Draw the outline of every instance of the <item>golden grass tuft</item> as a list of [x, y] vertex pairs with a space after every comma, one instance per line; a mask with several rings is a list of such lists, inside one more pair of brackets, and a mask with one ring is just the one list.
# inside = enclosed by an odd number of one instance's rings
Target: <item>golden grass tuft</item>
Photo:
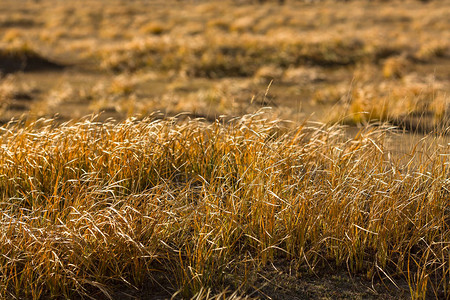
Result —
[[141, 28], [141, 32], [148, 34], [159, 35], [163, 34], [166, 29], [164, 25], [162, 23], [158, 22], [148, 22], [150, 23], [146, 24], [142, 27]]
[[99, 123], [89, 120], [58, 125], [52, 120], [43, 119], [26, 126], [12, 123], [1, 127], [0, 170], [0, 293], [6, 297], [35, 299], [52, 297], [103, 296], [111, 298], [118, 294], [118, 289], [140, 291], [149, 287], [165, 286], [167, 293], [176, 293], [184, 298], [197, 295], [198, 299], [223, 296], [226, 289], [243, 294], [254, 284], [252, 274], [267, 264], [288, 259], [294, 262], [297, 270], [305, 268], [313, 272], [325, 267], [342, 268], [353, 274], [367, 274], [369, 279], [388, 279], [395, 283], [406, 282], [414, 299], [424, 296], [449, 297], [450, 183], [449, 146], [444, 137], [428, 136], [403, 153], [390, 152], [389, 140], [393, 133], [382, 127], [368, 127], [352, 138], [347, 138], [341, 128], [306, 123], [291, 129], [261, 113], [230, 121], [209, 123], [198, 120], [187, 121], [147, 119], [142, 120], [130, 119], [121, 123]]

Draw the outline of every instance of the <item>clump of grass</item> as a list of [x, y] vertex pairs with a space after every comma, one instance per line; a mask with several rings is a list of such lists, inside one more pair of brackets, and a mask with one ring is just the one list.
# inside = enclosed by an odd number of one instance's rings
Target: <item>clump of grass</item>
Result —
[[359, 74], [356, 71], [355, 80], [352, 87], [340, 86], [343, 88], [329, 87], [316, 91], [311, 100], [313, 102], [335, 101], [337, 109], [329, 115], [327, 122], [341, 122], [347, 124], [363, 124], [373, 122], [390, 122], [411, 131], [430, 132], [438, 128], [445, 128], [449, 122], [448, 109], [450, 101], [444, 84], [431, 78], [428, 82], [422, 79], [420, 81], [414, 76], [406, 76], [401, 81], [393, 79], [375, 85], [366, 78], [358, 78]]
[[9, 73], [26, 70], [31, 71], [51, 69], [60, 69], [64, 66], [54, 62], [43, 56], [32, 46], [30, 42], [21, 40], [17, 40], [13, 42], [15, 43], [0, 44], [0, 72], [5, 73]]
[[277, 81], [281, 79], [283, 75], [283, 70], [275, 66], [271, 65], [267, 65], [262, 67], [257, 70], [254, 76], [254, 78], [257, 82], [261, 82], [267, 84], [271, 82], [272, 81], [277, 80]]
[[436, 57], [445, 57], [449, 52], [450, 54], [450, 45], [448, 42], [438, 41], [430, 41], [432, 42], [424, 43], [416, 53], [415, 55], [419, 60], [426, 61], [430, 60]]
[[114, 78], [114, 79], [111, 83], [110, 88], [110, 92], [117, 95], [128, 95], [132, 93], [134, 91], [136, 84], [135, 80], [131, 79], [129, 74], [123, 74]]
[[243, 294], [252, 284], [253, 274], [270, 262], [293, 260], [297, 270], [305, 268], [318, 273], [323, 267], [344, 268], [353, 274], [364, 273], [370, 278], [387, 278], [393, 282], [407, 281], [412, 297], [431, 296], [448, 298], [450, 269], [448, 258], [450, 233], [448, 144], [441, 138], [427, 137], [402, 155], [389, 151], [389, 129], [370, 127], [348, 139], [341, 128], [310, 124], [291, 128], [260, 113], [229, 121], [208, 123], [198, 120], [187, 121], [147, 119], [142, 120], [130, 119], [122, 123], [99, 123], [89, 120], [58, 125], [51, 120], [43, 119], [27, 126], [11, 123], [1, 128], [0, 169], [0, 293], [8, 297], [25, 298], [92, 296], [114, 297], [119, 289], [139, 291], [149, 287], [165, 286], [167, 294], [177, 292], [183, 297], [210, 298], [209, 293], [218, 295], [227, 289]]
[[5, 31], [1, 40], [2, 42], [11, 43], [15, 41], [23, 39], [23, 32], [17, 29], [9, 29]]
[[399, 56], [397, 57], [391, 57], [387, 59], [386, 60], [383, 65], [382, 71], [385, 78], [400, 78], [404, 76], [407, 72], [408, 64], [410, 64], [405, 56]]
[[137, 38], [130, 42], [116, 46], [108, 46], [98, 50], [96, 54], [100, 59], [102, 68], [117, 71], [133, 71], [139, 69], [152, 67], [161, 70], [183, 70], [189, 75], [199, 77], [216, 77], [251, 76], [261, 67], [268, 66], [283, 68], [308, 64], [313, 64], [327, 66], [336, 66], [354, 64], [365, 55], [362, 41], [337, 38], [332, 40], [314, 41], [305, 41], [293, 35], [282, 35], [268, 38], [251, 35], [247, 35], [238, 38], [234, 33], [220, 36], [201, 36], [185, 37], [176, 39], [164, 36], [160, 37]]
[[141, 32], [148, 34], [159, 35], [163, 34], [166, 30], [165, 26], [159, 22], [151, 22], [146, 24], [142, 27], [141, 28]]
[[9, 75], [4, 78], [0, 78], [0, 112], [4, 112], [7, 108], [13, 97], [15, 92], [16, 92], [17, 88], [14, 82], [15, 78], [13, 76]]

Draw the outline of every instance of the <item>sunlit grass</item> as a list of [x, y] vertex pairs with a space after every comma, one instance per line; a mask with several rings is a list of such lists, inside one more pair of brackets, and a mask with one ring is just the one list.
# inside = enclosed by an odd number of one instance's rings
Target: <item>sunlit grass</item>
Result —
[[[28, 1], [26, 7], [18, 6], [15, 0], [0, 0], [0, 299], [192, 297], [192, 299], [246, 299], [263, 295], [264, 283], [277, 281], [266, 269], [273, 267], [277, 274], [289, 268], [289, 279], [283, 287], [293, 293], [298, 291], [296, 284], [309, 275], [315, 276], [314, 290], [331, 273], [347, 273], [355, 282], [371, 282], [374, 293], [381, 286], [394, 295], [407, 295], [412, 299], [450, 299], [450, 98], [446, 67], [450, 56], [448, 4], [446, 1], [292, 1], [258, 4], [259, 1]], [[303, 121], [303, 117], [315, 111], [325, 123]], [[103, 112], [103, 115], [79, 121], [72, 120], [86, 114]], [[120, 120], [136, 115], [149, 117], [127, 118], [125, 121], [99, 121], [111, 116]], [[254, 112], [264, 106], [274, 106], [272, 113]], [[361, 127], [348, 130], [339, 123]], [[281, 121], [279, 115], [299, 122]]]
[[189, 121], [146, 119], [140, 121], [131, 119], [121, 123], [98, 123], [92, 120], [57, 125], [51, 120], [41, 120], [30, 125], [10, 124], [1, 128], [0, 168], [1, 214], [0, 254], [0, 293], [12, 298], [69, 297], [84, 295], [114, 297], [118, 287], [139, 291], [149, 285], [164, 285], [167, 291], [185, 297], [208, 297], [228, 290], [243, 294], [252, 286], [252, 274], [268, 263], [287, 258], [295, 262], [296, 268], [317, 271], [326, 266], [345, 269], [352, 274], [366, 274], [367, 278], [387, 278], [394, 283], [408, 282], [412, 299], [425, 296], [449, 297], [450, 256], [449, 199], [449, 143], [444, 137], [428, 136], [402, 154], [390, 150], [392, 134], [388, 128], [370, 127], [361, 131], [354, 138], [347, 138], [341, 128], [306, 123], [295, 129], [260, 112], [227, 122], [208, 123], [198, 120]]
[[[256, 1], [222, 1], [220, 5], [205, 1], [170, 1], [146, 3], [120, 0], [106, 3], [102, 0], [86, 1], [82, 4], [49, 0], [27, 3], [27, 10], [22, 10], [11, 0], [3, 0], [0, 6], [6, 13], [0, 18], [0, 27], [5, 29], [0, 38], [0, 72], [35, 71], [54, 70], [64, 66], [74, 66], [83, 72], [97, 72], [110, 75], [109, 79], [101, 78], [98, 84], [106, 87], [100, 94], [93, 90], [74, 94], [71, 101], [81, 103], [82, 113], [73, 117], [106, 111], [121, 120], [136, 113], [143, 114], [157, 109], [175, 114], [188, 110], [212, 118], [220, 114], [241, 115], [255, 109], [248, 110], [255, 93], [228, 96], [226, 101], [236, 101], [238, 109], [228, 109], [235, 104], [221, 104], [218, 110], [210, 103], [164, 87], [182, 79], [187, 80], [205, 79], [211, 83], [208, 89], [215, 89], [215, 82], [230, 78], [249, 79], [263, 91], [272, 80], [274, 86], [298, 88], [299, 97], [282, 95], [280, 103], [275, 103], [282, 110], [290, 110], [294, 100], [306, 110], [295, 116], [289, 115], [290, 119], [302, 118], [315, 110], [312, 106], [334, 106], [330, 118], [320, 118], [324, 122], [341, 120], [348, 125], [385, 120], [401, 126], [399, 120], [421, 111], [426, 106], [426, 121], [431, 127], [447, 125], [449, 103], [449, 87], [445, 67], [450, 56], [448, 1], [391, 1], [387, 4], [380, 1], [315, 1], [313, 5], [304, 1], [287, 1], [283, 6], [274, 1], [261, 4]], [[70, 110], [64, 101], [47, 101], [45, 91], [40, 91], [38, 108], [25, 105], [35, 117], [52, 117], [58, 112]], [[143, 83], [138, 78], [154, 73], [156, 77]], [[21, 111], [14, 111], [11, 115], [19, 117]], [[154, 80], [161, 86], [156, 93]]]

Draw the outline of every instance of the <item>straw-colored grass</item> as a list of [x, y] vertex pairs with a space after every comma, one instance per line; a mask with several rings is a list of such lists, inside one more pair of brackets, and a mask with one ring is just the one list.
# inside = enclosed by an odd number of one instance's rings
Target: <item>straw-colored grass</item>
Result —
[[41, 120], [29, 125], [11, 124], [1, 127], [0, 170], [0, 294], [11, 299], [89, 296], [95, 298], [116, 296], [119, 289], [138, 292], [150, 286], [185, 298], [197, 295], [197, 299], [226, 296], [224, 290], [235, 291], [233, 297], [244, 295], [253, 285], [253, 274], [269, 263], [290, 259], [297, 270], [319, 272], [325, 267], [348, 270], [349, 274], [366, 274], [368, 279], [387, 279], [394, 283], [407, 282], [412, 299], [428, 297], [444, 298], [450, 296], [450, 189], [449, 145], [443, 137], [427, 136], [402, 155], [389, 151], [390, 129], [381, 127], [364, 129], [353, 138], [347, 138], [341, 128], [306, 123], [294, 129], [282, 122], [267, 120], [268, 115], [256, 114], [225, 122], [207, 123], [199, 120], [187, 121], [147, 119], [138, 121], [130, 119], [122, 123], [98, 123], [88, 120], [57, 125], [51, 120]]
[[[238, 116], [255, 111], [259, 106], [258, 93], [265, 90], [270, 83], [275, 101], [262, 103], [277, 108], [282, 119], [299, 120], [314, 113], [315, 120], [326, 122], [343, 120], [346, 124], [386, 121], [402, 126], [400, 121], [410, 114], [424, 113], [424, 122], [408, 121], [407, 129], [419, 127], [422, 132], [448, 125], [450, 52], [450, 5], [449, 1], [392, 0], [388, 1], [287, 1], [282, 6], [276, 1], [225, 0], [218, 5], [213, 1], [80, 0], [75, 2], [53, 0], [27, 1], [26, 7], [18, 6], [15, 0], [2, 0], [0, 6], [0, 54], [0, 72], [16, 74], [16, 86], [35, 82], [39, 88], [31, 97], [36, 106], [23, 101], [17, 105], [0, 105], [2, 123], [26, 113], [32, 119], [56, 116], [64, 120], [104, 111], [117, 120], [123, 120], [127, 117], [159, 110], [172, 115], [187, 111], [212, 119], [222, 114]], [[59, 88], [67, 83], [74, 91], [68, 100], [66, 90]], [[234, 86], [248, 85], [239, 93], [231, 92]], [[170, 88], [184, 81], [186, 89]], [[58, 74], [63, 68], [69, 72]], [[326, 112], [333, 106], [332, 113]]]
[[[227, 299], [282, 297], [336, 298], [320, 292], [319, 285], [342, 273], [352, 278], [354, 286], [369, 285], [372, 298], [450, 299], [450, 113], [449, 80], [450, 36], [449, 1], [314, 1], [262, 1], [238, 0], [216, 1], [134, 0], [25, 1], [23, 7], [14, 0], [1, 0], [0, 12], [0, 73], [12, 73], [0, 79], [0, 137], [0, 299], [106, 299], [159, 299], [166, 298]], [[297, 121], [315, 112], [309, 120], [367, 126], [351, 138], [343, 127], [306, 122], [300, 125], [276, 120], [274, 116]], [[112, 117], [119, 121], [134, 115], [147, 115], [160, 110], [167, 118], [129, 119], [123, 122], [99, 121]], [[333, 295], [348, 298], [367, 298], [348, 287], [344, 292], [333, 286]], [[317, 276], [312, 284], [317, 293], [301, 293], [307, 276]], [[204, 116], [206, 120], [167, 119], [187, 110], [190, 116]], [[101, 117], [65, 123], [60, 122], [103, 111]], [[267, 105], [273, 106], [272, 114], [260, 113], [245, 115]], [[398, 137], [393, 125], [415, 133]]]

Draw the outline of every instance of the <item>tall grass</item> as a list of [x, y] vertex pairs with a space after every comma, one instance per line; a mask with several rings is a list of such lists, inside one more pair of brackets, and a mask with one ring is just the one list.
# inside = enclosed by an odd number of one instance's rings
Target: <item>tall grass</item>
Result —
[[99, 123], [89, 120], [58, 125], [51, 120], [41, 120], [29, 125], [9, 124], [1, 128], [0, 169], [0, 294], [11, 299], [84, 296], [113, 298], [121, 290], [138, 292], [153, 287], [183, 297], [208, 298], [227, 289], [243, 295], [252, 285], [253, 274], [268, 263], [290, 259], [297, 268], [318, 272], [325, 267], [343, 268], [354, 274], [367, 274], [368, 278], [388, 279], [394, 283], [407, 282], [412, 298], [435, 297], [450, 297], [450, 189], [449, 145], [443, 137], [427, 136], [402, 155], [389, 151], [390, 128], [370, 127], [349, 139], [341, 128], [306, 123], [292, 129], [259, 113], [226, 122], [206, 123], [200, 120], [187, 121], [147, 119], [141, 120], [130, 119], [122, 123]]

